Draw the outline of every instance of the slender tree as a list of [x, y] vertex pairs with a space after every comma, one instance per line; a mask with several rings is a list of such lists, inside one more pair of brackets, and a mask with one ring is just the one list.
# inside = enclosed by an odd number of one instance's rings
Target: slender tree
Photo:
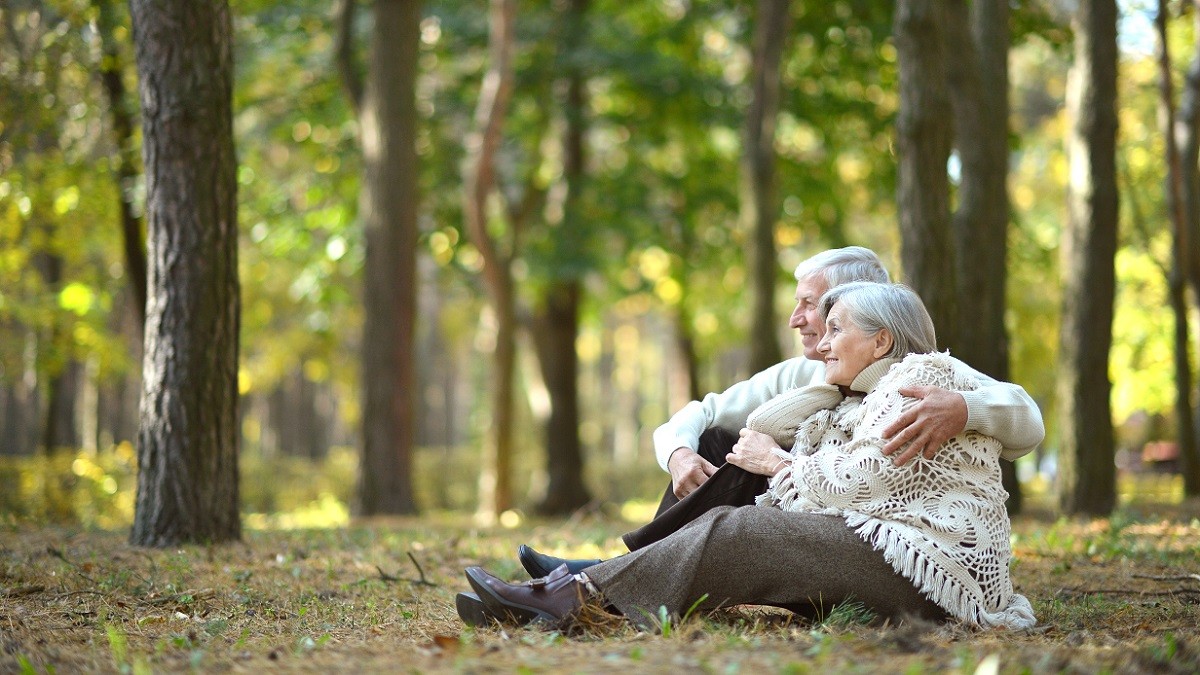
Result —
[[1075, 37], [1074, 62], [1069, 73], [1067, 103], [1071, 125], [1066, 142], [1069, 165], [1068, 218], [1063, 244], [1063, 304], [1059, 346], [1058, 401], [1059, 422], [1058, 491], [1060, 505], [1065, 512], [1098, 515], [1109, 514], [1115, 503], [1114, 441], [1107, 362], [1111, 345], [1115, 280], [1114, 258], [1117, 244], [1118, 204], [1115, 163], [1118, 48], [1116, 0], [1081, 0], [1072, 21]]
[[516, 47], [515, 26], [516, 0], [491, 0], [489, 12], [489, 65], [483, 81], [475, 111], [474, 127], [466, 141], [468, 155], [464, 172], [464, 214], [467, 232], [483, 260], [482, 276], [496, 324], [491, 384], [492, 422], [489, 435], [485, 442], [485, 461], [480, 480], [479, 509], [484, 516], [492, 516], [511, 507], [513, 503], [511, 472], [515, 401], [514, 392], [517, 317], [512, 265], [514, 245], [507, 251], [500, 248], [488, 230], [489, 200], [496, 186], [496, 158], [515, 81], [514, 55]]
[[135, 515], [130, 541], [136, 545], [165, 546], [185, 542], [217, 542], [239, 539], [238, 494], [238, 361], [240, 302], [237, 268], [237, 201], [236, 164], [232, 126], [232, 25], [228, 2], [176, 2], [172, 0], [132, 0], [131, 9], [143, 124], [148, 256], [148, 294], [138, 450], [139, 473]]
[[146, 284], [146, 259], [144, 225], [134, 206], [134, 193], [138, 170], [136, 162], [136, 145], [134, 141], [135, 115], [127, 96], [124, 79], [125, 62], [114, 31], [120, 22], [114, 0], [92, 0], [97, 12], [97, 31], [101, 44], [100, 78], [108, 103], [114, 144], [116, 151], [112, 162], [117, 185], [123, 257], [139, 328], [145, 324]]
[[563, 28], [559, 53], [562, 73], [559, 84], [561, 108], [563, 118], [562, 151], [564, 190], [559, 190], [561, 219], [553, 229], [555, 252], [551, 277], [534, 312], [532, 336], [542, 375], [550, 398], [550, 414], [546, 426], [547, 492], [538, 509], [545, 514], [565, 514], [587, 504], [591, 498], [583, 479], [583, 452], [578, 430], [580, 420], [578, 385], [579, 361], [576, 349], [579, 327], [580, 302], [583, 294], [581, 253], [586, 251], [586, 216], [581, 207], [581, 195], [585, 178], [586, 148], [585, 141], [587, 100], [584, 61], [587, 13], [591, 0], [568, 0], [562, 12]]
[[[1168, 37], [1168, 9], [1166, 0], [1159, 0], [1155, 24], [1158, 36], [1159, 91], [1160, 97], [1159, 120], [1165, 141], [1167, 176], [1167, 202], [1173, 237], [1172, 265], [1168, 277], [1169, 297], [1175, 320], [1174, 366], [1176, 383], [1176, 414], [1177, 436], [1185, 494], [1191, 496], [1200, 494], [1200, 473], [1191, 398], [1192, 380], [1189, 346], [1188, 310], [1186, 293], [1189, 246], [1188, 200], [1185, 196], [1188, 182], [1195, 181], [1197, 157], [1191, 156], [1190, 172], [1185, 172], [1179, 145], [1186, 147], [1195, 143], [1195, 128], [1178, 124], [1174, 102], [1172, 66]], [[1185, 101], [1191, 108], [1196, 105], [1193, 91], [1192, 98]], [[1195, 111], [1187, 111], [1184, 115], [1195, 116]]]
[[750, 371], [756, 373], [782, 361], [775, 301], [779, 267], [775, 248], [775, 225], [778, 218], [775, 139], [776, 122], [780, 105], [780, 67], [790, 21], [789, 0], [758, 0], [753, 26], [751, 74], [752, 82], [751, 102], [743, 124], [743, 142], [739, 188], [741, 230], [749, 234], [750, 246], [749, 264], [752, 281], [753, 303], [750, 337]]
[[418, 214], [415, 92], [421, 11], [418, 0], [377, 0], [374, 5], [374, 26], [366, 81], [361, 80], [351, 58], [351, 32], [355, 7], [355, 0], [344, 0], [341, 10], [338, 52], [345, 86], [359, 119], [364, 172], [360, 198], [360, 212], [365, 232], [364, 306], [365, 316], [361, 359], [363, 402], [362, 436], [363, 444], [358, 483], [358, 510], [364, 515], [414, 513], [417, 509], [411, 478], [415, 439], [416, 371], [414, 359], [417, 294], [416, 255]]

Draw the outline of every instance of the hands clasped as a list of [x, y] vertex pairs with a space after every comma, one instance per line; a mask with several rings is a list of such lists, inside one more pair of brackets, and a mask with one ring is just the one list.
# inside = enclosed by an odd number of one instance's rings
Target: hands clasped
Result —
[[784, 462], [774, 451], [782, 449], [771, 436], [745, 428], [739, 432], [740, 438], [726, 458], [729, 463], [739, 467], [751, 473], [767, 476], [773, 476], [781, 469]]

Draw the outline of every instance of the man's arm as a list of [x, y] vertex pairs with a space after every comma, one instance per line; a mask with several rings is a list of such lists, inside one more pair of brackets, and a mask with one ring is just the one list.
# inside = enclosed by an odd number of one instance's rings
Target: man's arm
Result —
[[996, 438], [1005, 447], [1000, 456], [1012, 461], [1034, 450], [1044, 438], [1044, 425], [1040, 410], [1020, 385], [998, 381], [965, 365], [960, 360], [959, 364], [980, 381], [980, 387], [972, 391], [955, 392], [931, 386], [918, 386], [901, 389], [900, 394], [920, 399], [919, 403], [902, 415], [883, 432], [889, 440], [882, 450], [885, 455], [894, 455], [895, 464], [904, 464], [921, 452], [930, 458], [944, 442], [966, 429]]
[[676, 451], [689, 450], [694, 454], [698, 448], [700, 435], [709, 428], [718, 427], [736, 434], [745, 426], [748, 417], [758, 406], [782, 392], [811, 383], [814, 378], [823, 378], [823, 363], [795, 357], [758, 373], [748, 379], [737, 383], [720, 393], [709, 393], [703, 400], [690, 402], [654, 431], [653, 439], [657, 460], [663, 469], [670, 472], [669, 462]]

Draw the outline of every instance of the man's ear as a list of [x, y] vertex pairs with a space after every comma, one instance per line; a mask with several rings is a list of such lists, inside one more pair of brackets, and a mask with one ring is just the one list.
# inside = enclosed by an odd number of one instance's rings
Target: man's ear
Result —
[[873, 352], [875, 359], [881, 359], [891, 352], [894, 345], [894, 339], [889, 330], [885, 328], [881, 328], [875, 335], [875, 344]]

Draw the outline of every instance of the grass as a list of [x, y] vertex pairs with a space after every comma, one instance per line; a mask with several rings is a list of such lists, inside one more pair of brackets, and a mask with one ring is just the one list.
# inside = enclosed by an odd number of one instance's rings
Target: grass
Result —
[[516, 544], [533, 540], [550, 553], [571, 556], [615, 555], [623, 549], [618, 535], [632, 527], [629, 522], [594, 513], [570, 520], [525, 522], [512, 529], [480, 529], [468, 517], [443, 514], [355, 523], [342, 529], [249, 530], [241, 544], [149, 550], [126, 545], [126, 532], [8, 523], [0, 530], [0, 673], [235, 671], [563, 672], [670, 671], [812, 673], [829, 671], [919, 673], [1195, 672], [1200, 669], [1200, 577], [1200, 536], [1200, 506], [1124, 510], [1109, 520], [1079, 521], [1025, 515], [1015, 521], [1014, 585], [1032, 600], [1041, 625], [1033, 630], [977, 632], [954, 625], [875, 626], [861, 607], [838, 608], [815, 625], [774, 609], [738, 608], [662, 620], [663, 630], [652, 635], [624, 625], [572, 635], [523, 629], [470, 629], [455, 616], [453, 594], [467, 588], [462, 569], [480, 563], [503, 577], [521, 578], [514, 556]]

